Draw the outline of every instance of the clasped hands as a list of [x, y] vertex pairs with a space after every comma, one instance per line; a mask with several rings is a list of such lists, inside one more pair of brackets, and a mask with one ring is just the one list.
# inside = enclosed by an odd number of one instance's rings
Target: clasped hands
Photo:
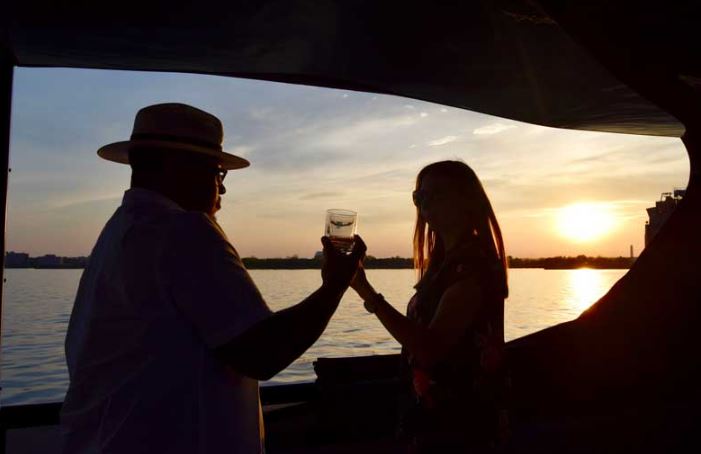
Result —
[[325, 236], [320, 239], [323, 245], [324, 259], [324, 263], [322, 267], [322, 278], [324, 285], [340, 291], [345, 291], [349, 285], [354, 289], [363, 300], [367, 300], [376, 293], [368, 281], [364, 270], [362, 264], [367, 248], [363, 240], [359, 235], [355, 235], [352, 249], [349, 254], [344, 253], [335, 248], [328, 237]]

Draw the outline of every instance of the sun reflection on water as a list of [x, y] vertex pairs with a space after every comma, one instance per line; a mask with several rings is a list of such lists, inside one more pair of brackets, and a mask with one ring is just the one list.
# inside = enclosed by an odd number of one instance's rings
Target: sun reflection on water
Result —
[[605, 284], [600, 271], [586, 268], [579, 269], [568, 271], [570, 291], [570, 306], [581, 312], [588, 308], [605, 294], [608, 289]]

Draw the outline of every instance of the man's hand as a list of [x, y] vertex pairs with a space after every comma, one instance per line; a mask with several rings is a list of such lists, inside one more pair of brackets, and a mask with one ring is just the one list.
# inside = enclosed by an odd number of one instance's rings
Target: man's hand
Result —
[[322, 269], [322, 277], [324, 286], [343, 291], [347, 289], [365, 255], [366, 250], [366, 246], [361, 237], [355, 234], [353, 247], [350, 254], [346, 254], [339, 251], [334, 247], [329, 238], [325, 236], [321, 238], [324, 254], [324, 263]]

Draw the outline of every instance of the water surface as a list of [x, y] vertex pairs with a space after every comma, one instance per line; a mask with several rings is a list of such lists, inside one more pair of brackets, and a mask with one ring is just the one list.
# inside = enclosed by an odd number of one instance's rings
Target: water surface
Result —
[[[67, 374], [63, 346], [68, 320], [82, 270], [56, 270], [8, 269], [6, 273], [2, 327], [1, 401], [4, 405], [62, 401], [67, 385]], [[562, 270], [510, 269], [510, 294], [505, 307], [505, 337], [510, 340], [576, 317], [604, 294], [624, 274], [626, 270]], [[349, 290], [325, 332], [312, 348], [285, 370], [263, 385], [310, 381], [315, 379], [312, 363], [317, 357], [337, 357], [397, 353], [400, 346], [388, 335], [374, 315], [367, 313], [355, 293]], [[252, 270], [251, 275], [271, 308], [279, 310], [301, 301], [321, 284], [319, 270]], [[414, 270], [367, 270], [368, 278], [390, 303], [403, 312], [412, 294], [415, 275]]]

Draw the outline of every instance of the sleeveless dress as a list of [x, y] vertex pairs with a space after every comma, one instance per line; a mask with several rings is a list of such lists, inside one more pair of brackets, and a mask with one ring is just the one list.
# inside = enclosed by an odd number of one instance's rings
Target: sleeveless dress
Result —
[[505, 442], [504, 435], [507, 431], [507, 396], [509, 387], [504, 352], [503, 318], [504, 300], [497, 279], [500, 265], [489, 260], [476, 241], [469, 241], [449, 252], [439, 269], [429, 275], [417, 286], [417, 291], [408, 306], [408, 318], [424, 326], [428, 326], [436, 313], [441, 297], [448, 288], [461, 280], [470, 279], [481, 288], [482, 302], [473, 320], [446, 358], [429, 370], [419, 367], [406, 349], [402, 350], [402, 374], [406, 392], [398, 434], [407, 441], [412, 452], [490, 452]]

